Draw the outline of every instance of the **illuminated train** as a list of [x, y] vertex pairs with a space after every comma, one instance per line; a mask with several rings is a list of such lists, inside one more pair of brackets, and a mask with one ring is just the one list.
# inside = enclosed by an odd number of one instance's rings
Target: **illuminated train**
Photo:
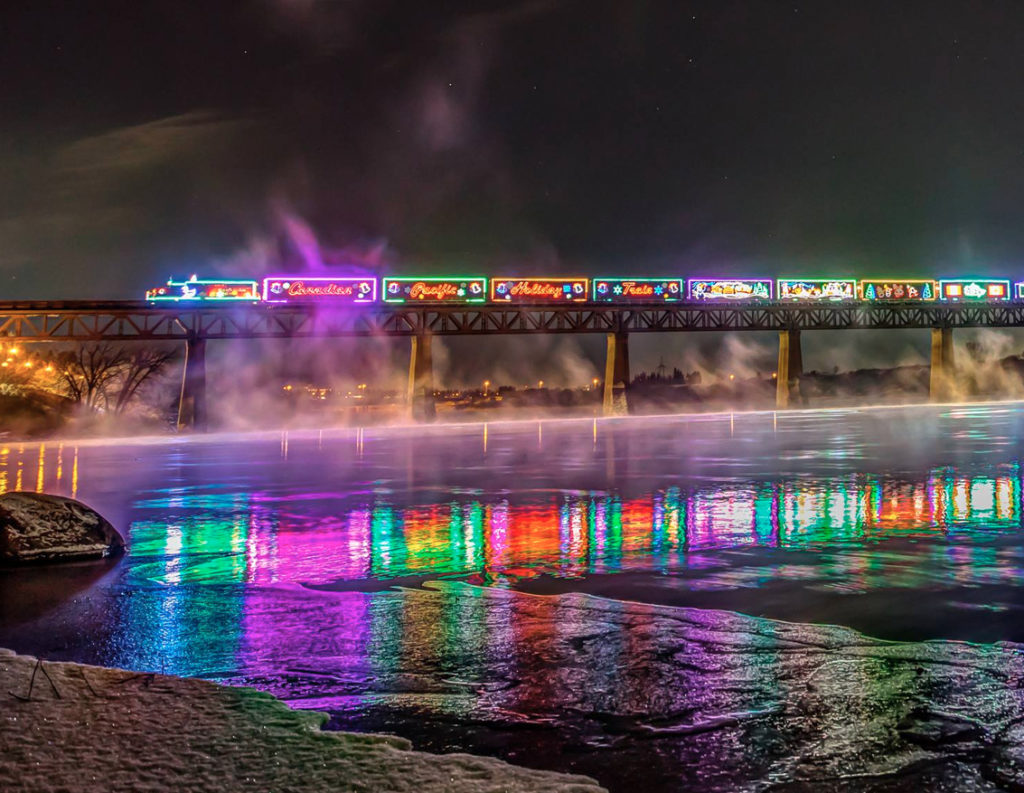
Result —
[[174, 281], [147, 291], [145, 298], [150, 303], [173, 302], [327, 303], [337, 305], [398, 304], [534, 304], [577, 303], [656, 304], [680, 302], [839, 302], [850, 301], [883, 302], [959, 302], [1024, 301], [1024, 280], [1011, 285], [1007, 279], [935, 279], [901, 280], [717, 278], [548, 278], [426, 277], [346, 277], [274, 276], [263, 279], [262, 284], [254, 280], [204, 280], [194, 277], [185, 281]]

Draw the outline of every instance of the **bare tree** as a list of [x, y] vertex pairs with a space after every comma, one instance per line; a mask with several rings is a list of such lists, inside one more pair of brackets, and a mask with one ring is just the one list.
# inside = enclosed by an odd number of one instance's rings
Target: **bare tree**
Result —
[[128, 357], [122, 349], [104, 343], [83, 345], [61, 355], [59, 359], [59, 368], [61, 379], [68, 397], [88, 408], [93, 409], [105, 408], [109, 405], [108, 388], [119, 377]]
[[174, 352], [153, 348], [143, 348], [129, 351], [124, 348], [104, 343], [81, 345], [73, 350], [59, 354], [56, 362], [63, 391], [72, 400], [92, 410], [103, 409], [123, 413], [137, 394], [144, 383], [162, 370], [174, 356]]
[[148, 380], [162, 371], [175, 356], [174, 352], [165, 350], [150, 348], [136, 348], [123, 362], [118, 388], [114, 402], [114, 409], [118, 414], [123, 413], [142, 385]]

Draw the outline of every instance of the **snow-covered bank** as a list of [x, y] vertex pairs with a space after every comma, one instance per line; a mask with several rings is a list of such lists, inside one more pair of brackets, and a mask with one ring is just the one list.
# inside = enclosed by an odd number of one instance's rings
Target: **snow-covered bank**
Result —
[[0, 649], [0, 790], [7, 792], [61, 790], [103, 793], [111, 791], [303, 791], [417, 791], [563, 791], [567, 793], [595, 793], [602, 789], [589, 778], [524, 769], [493, 759], [461, 754], [437, 755], [411, 751], [409, 742], [401, 738], [320, 731], [324, 714], [292, 710], [272, 696], [249, 689], [223, 687], [210, 682], [49, 661], [37, 669], [37, 659]]

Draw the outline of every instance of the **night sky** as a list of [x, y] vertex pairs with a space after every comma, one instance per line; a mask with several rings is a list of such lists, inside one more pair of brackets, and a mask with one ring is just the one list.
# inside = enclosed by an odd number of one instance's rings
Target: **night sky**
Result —
[[385, 0], [112, 1], [10, 3], [0, 30], [0, 269], [8, 298], [138, 297], [146, 286], [193, 272], [239, 275], [363, 264], [394, 272], [701, 274], [947, 275], [988, 272], [1024, 277], [1024, 4], [1008, 2], [547, 2], [401, 2]]

